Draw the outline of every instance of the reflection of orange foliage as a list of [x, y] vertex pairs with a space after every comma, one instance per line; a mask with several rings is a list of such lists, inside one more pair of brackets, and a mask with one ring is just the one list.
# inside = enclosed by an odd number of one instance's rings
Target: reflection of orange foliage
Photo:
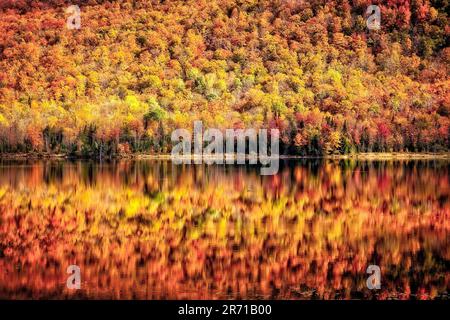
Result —
[[65, 289], [66, 269], [69, 264], [78, 264], [82, 271], [83, 289], [74, 295], [92, 298], [293, 298], [370, 298], [374, 294], [365, 287], [366, 269], [369, 264], [379, 264], [382, 271], [382, 290], [376, 294], [378, 298], [427, 299], [436, 297], [448, 290], [450, 276], [447, 269], [450, 253], [448, 242], [450, 228], [449, 175], [447, 164], [386, 162], [378, 163], [326, 162], [319, 166], [311, 162], [282, 168], [276, 177], [260, 177], [257, 170], [240, 167], [190, 166], [173, 166], [168, 162], [121, 162], [114, 165], [85, 163], [64, 164], [51, 162], [22, 166], [0, 166], [0, 298], [72, 297], [74, 293]]

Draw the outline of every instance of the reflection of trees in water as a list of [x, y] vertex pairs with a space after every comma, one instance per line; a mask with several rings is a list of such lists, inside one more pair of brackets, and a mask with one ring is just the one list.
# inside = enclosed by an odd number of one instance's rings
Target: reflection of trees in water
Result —
[[374, 293], [365, 288], [365, 268], [370, 264], [379, 264], [382, 271], [382, 288], [378, 298], [436, 297], [448, 290], [450, 250], [448, 243], [450, 226], [448, 163], [435, 161], [384, 162], [322, 161], [281, 161], [279, 175], [262, 177], [256, 166], [174, 165], [167, 161], [126, 161], [98, 164], [91, 162], [39, 162], [22, 165], [2, 164], [0, 171], [0, 297], [63, 297], [74, 294], [65, 290], [65, 268], [70, 264], [78, 264], [83, 272], [84, 290], [75, 294], [90, 297], [137, 298], [209, 298], [213, 297], [334, 298], [369, 297]]

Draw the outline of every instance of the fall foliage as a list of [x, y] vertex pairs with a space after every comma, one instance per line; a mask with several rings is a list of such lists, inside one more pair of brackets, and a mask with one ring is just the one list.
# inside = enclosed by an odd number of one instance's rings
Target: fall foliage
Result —
[[[0, 153], [27, 152], [32, 151], [101, 157], [134, 152], [165, 153], [170, 151], [170, 132], [177, 128], [191, 128], [194, 119], [216, 128], [279, 128], [282, 134], [282, 152], [286, 154], [307, 155], [340, 154], [371, 151], [448, 151], [450, 140], [449, 64], [450, 60], [448, 2], [432, 0], [268, 0], [108, 1], [98, 0], [70, 1], [81, 8], [82, 27], [78, 30], [69, 30], [66, 25], [68, 1], [59, 0], [42, 1], [26, 0], [12, 1], [0, 0]], [[373, 3], [381, 7], [381, 30], [367, 30], [365, 9]]]

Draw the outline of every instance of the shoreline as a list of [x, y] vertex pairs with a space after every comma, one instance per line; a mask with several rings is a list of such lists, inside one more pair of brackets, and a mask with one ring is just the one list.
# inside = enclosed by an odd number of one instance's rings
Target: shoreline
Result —
[[[375, 152], [371, 153], [360, 153], [341, 155], [308, 156], [290, 155], [279, 155], [280, 160], [322, 159], [333, 160], [373, 160], [377, 161], [386, 160], [450, 160], [450, 152], [433, 153], [427, 152], [422, 153], [418, 152], [408, 153], [410, 152]], [[5, 154], [0, 154], [0, 160], [94, 160], [98, 161], [123, 160], [171, 160], [171, 154], [134, 154], [118, 155], [113, 157], [109, 157], [101, 159], [93, 157], [72, 156], [64, 154], [27, 153], [7, 153]], [[214, 159], [216, 156], [204, 156], [203, 159]], [[249, 155], [246, 155], [246, 159], [248, 159]], [[189, 156], [185, 156], [184, 158], [189, 158]], [[236, 158], [234, 154], [232, 158]]]

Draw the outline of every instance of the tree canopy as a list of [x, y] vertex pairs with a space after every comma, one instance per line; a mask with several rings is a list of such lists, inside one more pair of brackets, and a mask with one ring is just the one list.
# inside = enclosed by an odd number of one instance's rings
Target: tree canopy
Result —
[[[39, 1], [30, 0], [10, 1], [0, 0], [0, 152], [21, 152], [30, 151], [61, 152], [93, 156], [133, 152], [170, 152], [170, 132], [177, 128], [191, 128], [194, 120], [200, 120], [209, 126], [219, 128], [280, 128], [283, 152], [291, 154], [326, 154], [374, 151], [448, 151], [450, 142], [449, 45], [448, 1], [422, 0], [317, 0], [305, 1], [283, 0], [236, 0], [110, 1], [96, 0], [74, 1], [81, 8], [81, 29], [70, 30], [66, 26], [68, 2], [63, 0]], [[381, 7], [381, 30], [367, 30], [365, 10], [371, 3]]]

